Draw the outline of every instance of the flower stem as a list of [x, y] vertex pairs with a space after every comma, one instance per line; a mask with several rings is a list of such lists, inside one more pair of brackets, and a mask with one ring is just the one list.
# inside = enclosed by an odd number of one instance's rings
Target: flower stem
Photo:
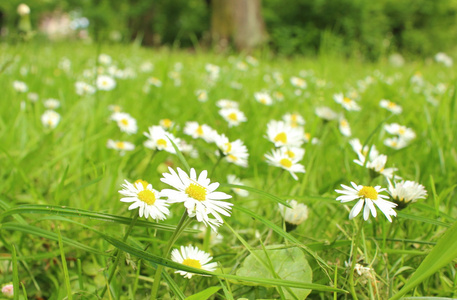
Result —
[[209, 178], [213, 178], [212, 177], [216, 168], [219, 164], [223, 158], [224, 156], [224, 154], [219, 149], [219, 156], [216, 162], [213, 166], [209, 176]]
[[[188, 216], [187, 210], [185, 210], [173, 234], [170, 238], [165, 252], [163, 257], [167, 258], [174, 244], [187, 225], [189, 224], [191, 220]], [[161, 278], [163, 267], [163, 265], [158, 265], [156, 271], [152, 288], [151, 293], [151, 299], [153, 300], [157, 299], [157, 296]]]
[[[100, 298], [103, 299], [104, 295], [105, 294], [110, 283], [114, 276], [116, 270], [121, 258], [123, 253], [122, 251], [118, 249], [116, 253], [116, 258], [113, 265], [112, 265], [109, 273], [108, 280], [106, 285], [102, 290]], [[134, 212], [134, 216], [123, 238], [123, 242], [127, 242], [126, 241], [132, 230], [138, 218], [138, 213]]]
[[355, 242], [353, 239], [353, 244], [351, 256], [351, 264], [349, 278], [350, 292], [352, 295], [354, 300], [358, 300], [357, 294], [355, 290], [354, 279], [354, 271], [357, 259], [357, 252], [360, 238], [363, 228], [364, 223], [364, 219], [362, 218], [361, 217], [361, 221], [357, 229], [357, 232], [355, 236]]

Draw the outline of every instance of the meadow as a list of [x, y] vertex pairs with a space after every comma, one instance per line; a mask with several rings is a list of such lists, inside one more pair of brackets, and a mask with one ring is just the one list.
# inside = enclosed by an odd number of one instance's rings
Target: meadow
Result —
[[14, 45], [0, 44], [0, 222], [0, 281], [5, 299], [14, 289], [14, 299], [401, 299], [456, 298], [457, 214], [455, 207], [457, 168], [456, 136], [457, 128], [455, 70], [443, 59], [366, 62], [325, 52], [316, 57], [276, 57], [267, 52], [227, 55], [208, 53], [202, 50], [145, 49], [132, 46], [87, 44], [71, 42], [58, 44], [27, 43]]

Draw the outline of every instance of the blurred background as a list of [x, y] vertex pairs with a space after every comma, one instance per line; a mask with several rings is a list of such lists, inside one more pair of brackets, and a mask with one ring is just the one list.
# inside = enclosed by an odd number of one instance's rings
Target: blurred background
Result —
[[1, 41], [11, 43], [18, 41], [18, 26], [21, 21], [17, 10], [20, 3], [26, 3], [30, 8], [30, 21], [34, 39], [54, 40], [82, 40], [88, 43], [134, 43], [150, 47], [167, 46], [190, 49], [211, 49], [219, 52], [230, 51], [249, 51], [255, 48], [265, 48], [281, 55], [314, 55], [323, 52], [333, 52], [349, 56], [358, 56], [372, 61], [394, 53], [412, 56], [429, 56], [439, 52], [454, 53], [457, 36], [457, 0], [379, 0], [375, 1], [357, 0], [144, 0], [34, 0], [26, 1], [2, 0], [0, 6]]

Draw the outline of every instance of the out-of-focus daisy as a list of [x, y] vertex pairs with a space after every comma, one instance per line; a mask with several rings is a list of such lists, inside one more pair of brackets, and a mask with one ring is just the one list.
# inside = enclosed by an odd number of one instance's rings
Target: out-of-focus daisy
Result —
[[407, 146], [408, 144], [409, 143], [405, 140], [401, 138], [397, 137], [393, 137], [391, 138], [386, 138], [384, 141], [384, 145], [385, 145], [391, 148], [399, 150]]
[[96, 83], [97, 89], [100, 90], [108, 91], [113, 90], [116, 86], [116, 81], [111, 77], [107, 75], [99, 75], [97, 78]]
[[453, 59], [446, 54], [442, 52], [440, 52], [435, 55], [435, 60], [440, 63], [441, 63], [447, 67], [452, 67], [453, 63]]
[[172, 144], [169, 140], [170, 138], [179, 148], [180, 139], [175, 137], [172, 133], [166, 131], [160, 126], [152, 126], [148, 128], [148, 132], [144, 132], [144, 135], [149, 139], [144, 142], [144, 146], [151, 149], [156, 150], [163, 150], [173, 154], [177, 154]]
[[118, 192], [125, 197], [120, 199], [121, 202], [132, 203], [128, 209], [130, 210], [134, 209], [139, 208], [139, 216], [141, 217], [145, 216], [146, 220], [149, 216], [156, 220], [164, 220], [169, 213], [167, 201], [160, 198], [163, 197], [162, 193], [154, 189], [153, 189], [152, 185], [142, 180], [138, 180], [133, 184], [125, 180], [125, 184], [122, 184], [123, 189]]
[[266, 92], [256, 92], [254, 95], [255, 98], [258, 102], [263, 104], [269, 106], [273, 104], [273, 101], [270, 95]]
[[322, 106], [320, 107], [316, 107], [315, 109], [315, 113], [317, 116], [325, 121], [329, 121], [334, 120], [338, 118], [338, 114], [328, 107]]
[[136, 133], [138, 129], [136, 120], [131, 116], [127, 113], [121, 112], [117, 112], [112, 114], [111, 119], [117, 122], [117, 124], [120, 130], [128, 134], [134, 134]]
[[397, 123], [392, 123], [390, 124], [386, 124], [384, 125], [384, 129], [389, 133], [394, 135], [398, 135], [398, 136], [406, 141], [410, 141], [414, 139], [416, 136], [415, 132], [412, 129]]
[[[115, 105], [108, 105], [108, 109], [114, 113], [118, 113], [122, 112], [122, 107], [119, 105], [113, 104]], [[113, 119], [113, 116], [111, 116], [111, 119]]]
[[41, 121], [44, 127], [48, 128], [53, 129], [57, 126], [60, 121], [61, 117], [58, 113], [52, 110], [48, 110], [44, 112], [41, 117]]
[[274, 143], [276, 147], [299, 147], [303, 144], [304, 140], [304, 133], [302, 127], [292, 127], [287, 125], [284, 121], [280, 121], [272, 120], [267, 125], [267, 137], [270, 141]]
[[239, 108], [239, 106], [238, 102], [231, 100], [225, 99], [221, 99], [216, 102], [216, 106], [217, 106], [222, 109], [237, 108]]
[[216, 65], [211, 64], [207, 64], [205, 65], [205, 69], [208, 73], [209, 77], [209, 79], [213, 81], [217, 81], [219, 77], [220, 71], [220, 67]]
[[246, 167], [248, 166], [248, 160], [249, 154], [246, 147], [242, 141], [238, 139], [232, 142], [230, 142], [226, 136], [223, 134], [215, 136], [215, 142], [219, 149], [222, 154], [228, 162], [233, 163], [239, 166]]
[[289, 232], [296, 228], [299, 225], [305, 221], [308, 217], [308, 208], [305, 204], [299, 203], [295, 200], [288, 200], [287, 202], [291, 207], [291, 209], [279, 203], [278, 204], [280, 212], [286, 223], [286, 231]]
[[54, 110], [60, 107], [60, 102], [59, 100], [50, 98], [50, 99], [45, 100], [43, 103], [44, 105], [47, 109]]
[[347, 120], [346, 120], [343, 115], [339, 120], [339, 129], [342, 135], [347, 136], [345, 137], [350, 137], [351, 135], [351, 129], [349, 124]]
[[126, 141], [121, 141], [113, 140], [109, 139], [107, 142], [107, 148], [112, 149], [118, 150], [120, 155], [122, 156], [124, 155], [126, 151], [130, 151], [134, 150], [135, 146], [131, 143]]
[[26, 83], [21, 81], [16, 81], [18, 80], [14, 81], [13, 82], [13, 88], [18, 92], [23, 92], [23, 93], [28, 91], [28, 87]]
[[413, 76], [410, 78], [410, 82], [415, 85], [420, 87], [424, 86], [425, 82], [425, 81], [421, 72], [420, 71], [416, 71]]
[[247, 119], [243, 112], [236, 108], [225, 108], [227, 109], [223, 109], [219, 110], [219, 114], [228, 122], [229, 127], [238, 126], [241, 122], [245, 122], [248, 120]]
[[[198, 249], [197, 247], [189, 246], [185, 247], [181, 246], [180, 251], [178, 249], [174, 249], [171, 254], [171, 257], [174, 262], [177, 262], [187, 266], [208, 271], [214, 271], [217, 267], [217, 262], [209, 263], [212, 259], [210, 254]], [[190, 279], [194, 275], [199, 275], [197, 274], [191, 273], [184, 271], [179, 270], [174, 273], [178, 273], [186, 278]]]
[[154, 70], [154, 66], [151, 61], [146, 61], [142, 63], [139, 68], [141, 72], [146, 73], [152, 72]]
[[[228, 176], [227, 174], [227, 181], [229, 184], [238, 185], [244, 185], [240, 179], [234, 175], [233, 174], [229, 174]], [[231, 188], [232, 191], [238, 195], [242, 197], [246, 197], [249, 196], [249, 192], [246, 190], [239, 188]]]
[[420, 184], [413, 181], [406, 181], [402, 180], [404, 181], [396, 182], [393, 184], [389, 181], [388, 191], [393, 201], [398, 205], [398, 209], [403, 209], [408, 205], [415, 202], [419, 199], [425, 199], [427, 195], [427, 191], [426, 191], [424, 186]]
[[86, 95], [90, 95], [95, 93], [96, 91], [95, 87], [94, 87], [91, 85], [81, 81], [79, 81], [75, 83], [76, 94], [81, 95], [79, 96]]
[[347, 97], [345, 97], [343, 93], [338, 93], [340, 94], [335, 94], [333, 95], [333, 99], [338, 103], [342, 105], [343, 107], [344, 108], [349, 111], [360, 111], [361, 108], [360, 107], [357, 103], [357, 102]]
[[193, 158], [198, 158], [199, 156], [197, 149], [194, 148], [192, 144], [190, 144], [183, 140], [181, 140], [179, 146], [178, 146], [181, 152]]
[[39, 97], [37, 93], [34, 93], [32, 92], [27, 94], [27, 98], [32, 102], [37, 102], [39, 99]]
[[388, 196], [379, 194], [387, 189], [380, 186], [364, 186], [351, 182], [352, 187], [341, 184], [342, 190], [334, 190], [338, 193], [343, 195], [337, 197], [336, 200], [342, 203], [358, 200], [358, 201], [352, 209], [349, 215], [349, 219], [353, 219], [355, 217], [363, 210], [363, 217], [366, 222], [371, 212], [372, 217], [377, 217], [377, 212], [375, 206], [376, 205], [391, 223], [392, 221], [391, 216], [396, 216], [396, 213], [394, 209], [398, 204], [385, 200], [389, 198]]
[[197, 95], [197, 100], [200, 102], [206, 102], [208, 99], [208, 95], [206, 90], [197, 90], [195, 93], [196, 97]]
[[389, 100], [383, 99], [379, 102], [380, 107], [384, 108], [388, 110], [394, 114], [400, 114], [402, 111], [402, 107], [399, 105]]
[[98, 62], [104, 65], [110, 65], [112, 63], [112, 59], [111, 56], [101, 53], [103, 54], [100, 54], [98, 58]]
[[155, 77], [151, 77], [147, 79], [148, 84], [158, 87], [161, 87], [162, 85], [162, 81]]
[[240, 61], [236, 63], [236, 68], [241, 71], [247, 71], [248, 67], [248, 66], [245, 62], [241, 61]]
[[197, 138], [201, 138], [210, 143], [214, 142], [215, 137], [217, 134], [217, 132], [209, 126], [205, 124], [200, 125], [196, 122], [190, 121], [191, 122], [186, 122], [186, 124], [184, 128], [184, 133], [188, 135], [189, 135], [195, 139]]
[[290, 81], [293, 86], [302, 89], [306, 89], [307, 87], [307, 82], [303, 79], [302, 78], [293, 76], [293, 77], [290, 78]]
[[303, 158], [305, 154], [305, 149], [298, 147], [281, 147], [288, 157], [297, 161], [301, 161]]
[[266, 154], [265, 157], [267, 159], [267, 163], [274, 166], [279, 167], [288, 171], [295, 180], [299, 180], [295, 173], [305, 173], [305, 169], [303, 165], [299, 164], [297, 159], [292, 158], [289, 156], [284, 148], [280, 148], [275, 150], [272, 150], [271, 154]]
[[358, 156], [359, 160], [364, 161], [366, 156], [369, 154], [369, 160], [373, 160], [377, 158], [379, 155], [379, 153], [375, 145], [369, 146], [371, 145], [367, 145], [363, 146], [358, 138], [350, 139], [349, 143]]
[[[354, 160], [355, 163], [361, 166], [364, 166], [371, 171], [372, 171], [371, 176], [375, 177], [380, 174], [384, 176], [389, 179], [392, 179], [394, 175], [393, 173], [399, 169], [395, 168], [385, 168], [385, 167], [387, 160], [387, 156], [382, 154], [373, 159], [365, 163], [365, 157], [360, 157], [363, 159]], [[395, 177], [400, 179], [401, 177], [395, 175]]]
[[253, 66], [257, 66], [258, 65], [258, 61], [255, 57], [251, 56], [247, 56], [246, 58], [246, 62]]
[[283, 75], [279, 72], [274, 72], [272, 75], [274, 80], [276, 84], [276, 85], [281, 86], [284, 82]]
[[[220, 200], [229, 199], [233, 197], [225, 193], [216, 191], [219, 186], [217, 182], [210, 183], [206, 170], [202, 171], [198, 177], [194, 168], [191, 168], [189, 175], [178, 167], [176, 173], [173, 169], [169, 167], [170, 173], [164, 173], [161, 181], [175, 188], [177, 190], [167, 189], [162, 190], [163, 194], [168, 197], [169, 203], [176, 203], [183, 202], [190, 217], [196, 217], [197, 221], [202, 222], [207, 226], [209, 225], [216, 232], [218, 227], [224, 222], [220, 215], [230, 216], [231, 206], [234, 204]], [[211, 214], [215, 219], [209, 218]]]
[[273, 98], [280, 102], [284, 101], [285, 98], [283, 93], [278, 91], [274, 91], [276, 92], [273, 92]]
[[159, 120], [159, 124], [163, 129], [168, 130], [169, 130], [175, 126], [175, 122], [172, 121], [172, 120], [165, 118], [167, 119], [163, 119]]
[[305, 120], [300, 114], [296, 113], [286, 113], [282, 118], [286, 123], [288, 125], [292, 127], [296, 127], [305, 125]]

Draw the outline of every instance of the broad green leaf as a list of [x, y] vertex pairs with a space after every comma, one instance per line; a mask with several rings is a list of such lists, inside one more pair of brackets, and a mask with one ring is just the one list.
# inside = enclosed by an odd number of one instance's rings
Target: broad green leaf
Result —
[[219, 286], [213, 286], [215, 287], [210, 287], [204, 290], [189, 297], [185, 298], [185, 300], [206, 300], [222, 288]]
[[[297, 247], [280, 249], [261, 250], [254, 250], [255, 255], [266, 261], [268, 257], [271, 262], [275, 272], [281, 279], [310, 283], [312, 282], [312, 270], [309, 265], [302, 250]], [[237, 275], [246, 277], [273, 278], [268, 269], [255, 258], [254, 254], [250, 254], [244, 261], [241, 268], [237, 270]], [[292, 288], [293, 293], [300, 299], [305, 299], [312, 290]], [[287, 290], [285, 290], [286, 299], [292, 299], [291, 296]]]
[[393, 300], [400, 299], [404, 295], [410, 291], [416, 286], [443, 267], [450, 263], [454, 259], [457, 257], [457, 222], [455, 222], [440, 239], [431, 251], [425, 258], [413, 274], [406, 282], [403, 288], [395, 295], [389, 299]]

